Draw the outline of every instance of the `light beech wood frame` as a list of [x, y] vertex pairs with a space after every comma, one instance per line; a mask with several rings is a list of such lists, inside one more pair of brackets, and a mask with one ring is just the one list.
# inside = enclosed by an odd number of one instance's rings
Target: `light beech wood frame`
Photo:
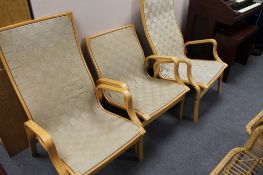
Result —
[[[185, 94], [191, 89], [187, 88], [186, 89], [186, 90], [179, 95], [169, 103], [163, 107], [152, 114], [142, 114], [144, 113], [138, 110], [135, 110], [135, 113], [143, 120], [142, 122], [143, 126], [146, 126], [168, 110], [173, 106], [177, 104], [178, 103], [180, 103], [180, 111], [179, 118], [182, 119], [183, 117], [184, 104], [185, 98]], [[85, 40], [86, 42], [86, 46], [90, 56], [92, 62], [99, 78], [98, 83], [105, 78], [102, 77], [101, 73], [95, 58], [92, 52], [91, 45], [90, 47], [91, 40], [97, 37], [114, 32], [120, 30], [127, 28], [132, 28], [137, 41], [141, 51], [144, 56], [144, 52], [142, 48], [137, 35], [136, 32], [135, 26], [132, 24], [123, 27], [112, 30], [92, 36], [87, 36]], [[145, 73], [149, 78], [153, 78], [148, 73], [147, 69], [149, 62], [149, 60], [160, 60], [157, 62], [162, 63], [166, 62], [173, 63], [174, 63], [176, 68], [178, 65], [178, 59], [173, 57], [165, 57], [154, 55], [142, 60], [142, 63], [144, 60]], [[105, 94], [106, 93], [102, 93], [100, 97], [102, 98], [102, 94], [106, 101], [108, 102], [114, 106], [129, 111], [126, 104], [126, 106], [124, 106], [113, 101], [108, 98]], [[177, 80], [172, 80], [170, 81], [175, 81], [180, 84], [185, 85], [182, 80], [178, 78]], [[179, 75], [177, 69], [175, 69], [175, 76], [179, 78]], [[120, 82], [121, 85], [126, 87], [127, 86], [124, 82]], [[158, 79], [155, 80], [159, 81]]]
[[[187, 65], [187, 74], [188, 80], [186, 80], [182, 81], [186, 84], [190, 85], [195, 89], [196, 93], [194, 107], [194, 112], [193, 119], [194, 117], [194, 122], [197, 123], [199, 119], [199, 110], [200, 100], [206, 93], [217, 80], [218, 82], [218, 93], [219, 95], [222, 91], [222, 84], [223, 74], [225, 69], [228, 65], [221, 60], [218, 55], [217, 50], [217, 44], [216, 40], [212, 39], [206, 39], [202, 40], [199, 40], [186, 42], [184, 46], [185, 46], [185, 56], [187, 53], [187, 46], [192, 45], [209, 43], [213, 44], [213, 55], [215, 60], [224, 64], [224, 66], [220, 72], [207, 84], [202, 84], [197, 82], [193, 80], [192, 75], [192, 68], [191, 62], [190, 60], [177, 58], [179, 61], [179, 63], [182, 63]], [[158, 53], [150, 36], [146, 22], [144, 11], [144, 8], [145, 0], [140, 0], [140, 7], [141, 17], [145, 34], [152, 51], [154, 55], [158, 55]], [[169, 80], [169, 79], [166, 78], [161, 76], [159, 66], [158, 68], [159, 63], [157, 62], [154, 67], [155, 72], [154, 76]], [[180, 38], [184, 41], [183, 35], [181, 33]]]
[[[76, 30], [73, 20], [73, 13], [69, 12], [64, 13], [39, 19], [29, 21], [5, 27], [0, 29], [0, 32], [15, 28], [22, 26], [31, 24], [59, 17], [66, 16], [70, 19], [74, 33], [75, 40], [83, 63], [89, 76], [88, 76], [92, 82], [94, 88], [94, 92], [96, 92], [96, 96], [98, 104], [102, 110], [116, 117], [122, 118], [124, 120], [138, 126], [138, 134], [135, 136], [124, 145], [114, 152], [108, 157], [92, 168], [83, 174], [85, 175], [94, 174], [106, 165], [125, 151], [131, 147], [135, 145], [137, 155], [139, 160], [143, 160], [143, 135], [146, 133], [141, 123], [138, 118], [133, 111], [132, 102], [128, 89], [120, 84], [113, 80], [100, 80], [99, 86], [96, 87], [93, 81], [81, 51], [77, 37]], [[25, 127], [33, 156], [37, 154], [36, 144], [38, 140], [43, 147], [47, 151], [52, 162], [55, 168], [60, 175], [78, 175], [79, 173], [74, 171], [64, 162], [60, 159], [56, 149], [56, 147], [50, 135], [34, 121], [31, 114], [29, 109], [22, 96], [11, 72], [8, 64], [1, 49], [0, 52], [0, 57], [4, 67], [1, 71], [6, 71], [10, 80], [21, 103], [29, 119], [29, 121], [25, 123]], [[105, 110], [100, 103], [100, 95], [101, 89], [109, 89], [123, 94], [125, 99], [127, 103], [127, 108], [131, 121], [123, 117]]]
[[263, 125], [263, 110], [258, 114], [247, 124], [246, 129], [247, 133], [250, 135], [253, 131], [255, 129], [259, 126]]

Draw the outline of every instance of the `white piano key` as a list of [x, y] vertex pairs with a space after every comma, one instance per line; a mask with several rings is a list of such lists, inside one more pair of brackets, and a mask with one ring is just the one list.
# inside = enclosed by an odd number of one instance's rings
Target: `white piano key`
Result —
[[238, 12], [243, 13], [248, 11], [256, 7], [261, 5], [261, 3], [256, 3], [252, 5], [242, 9], [238, 10]]

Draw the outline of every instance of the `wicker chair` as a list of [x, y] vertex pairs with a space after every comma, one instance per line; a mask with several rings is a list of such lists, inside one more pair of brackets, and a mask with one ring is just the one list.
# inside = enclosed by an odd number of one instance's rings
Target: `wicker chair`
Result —
[[262, 172], [261, 169], [263, 168], [261, 168], [259, 163], [260, 161], [257, 157], [250, 153], [247, 149], [243, 148], [235, 148], [227, 154], [224, 158], [210, 174], [211, 175], [253, 175], [259, 173], [257, 172]]
[[[0, 41], [1, 49], [0, 56], [6, 71], [29, 119], [25, 124], [25, 128], [27, 132], [33, 156], [36, 155], [36, 141], [38, 140], [48, 153], [53, 164], [60, 175], [79, 174], [93, 174], [116, 157], [129, 148], [135, 145], [138, 157], [141, 161], [143, 157], [143, 136], [145, 132], [140, 121], [137, 117], [132, 106], [131, 96], [129, 91], [125, 84], [110, 80], [105, 80], [95, 87], [88, 69], [86, 65], [76, 38], [75, 31], [73, 26], [71, 13], [67, 13], [54, 16], [30, 21], [7, 27], [0, 29]], [[114, 91], [124, 95], [130, 119], [125, 118], [109, 112], [103, 109], [99, 101], [103, 89]], [[93, 91], [96, 89], [97, 96]]]
[[247, 124], [246, 129], [249, 135], [251, 134], [253, 130], [259, 126], [263, 125], [263, 110], [258, 114]]
[[[109, 32], [86, 38], [87, 48], [91, 58], [99, 77], [98, 84], [102, 82], [103, 78], [110, 78], [127, 83], [129, 89], [133, 98], [134, 106], [136, 112], [141, 118], [144, 126], [148, 124], [178, 102], [181, 102], [180, 119], [183, 115], [183, 109], [185, 94], [190, 90], [179, 78], [178, 73], [175, 68], [174, 74], [178, 79], [174, 82], [152, 78], [146, 72], [150, 60], [158, 60], [167, 63], [167, 62], [175, 64], [175, 67], [178, 67], [178, 59], [167, 57], [151, 56], [145, 59], [143, 51], [139, 42], [133, 25], [129, 25]], [[126, 109], [124, 102], [119, 95], [113, 92], [107, 91], [103, 94], [107, 101], [115, 106]]]
[[[201, 97], [205, 94], [210, 87], [218, 80], [218, 93], [222, 92], [221, 91], [222, 78], [224, 70], [227, 66], [219, 57], [217, 53], [217, 43], [215, 40], [211, 39], [192, 41], [185, 43], [182, 35], [180, 29], [177, 24], [174, 12], [174, 7], [173, 0], [141, 0], [141, 15], [144, 28], [147, 38], [152, 50], [155, 55], [159, 55], [172, 56], [178, 58], [180, 63], [179, 70], [180, 78], [184, 80], [184, 82], [191, 85], [195, 88], [196, 92], [194, 112], [194, 121], [198, 122], [199, 105]], [[200, 44], [204, 44], [209, 43], [213, 44], [213, 52], [215, 60], [204, 60], [190, 59], [186, 56], [187, 46], [192, 45]], [[174, 79], [174, 68], [173, 64], [161, 64], [157, 62], [155, 63], [160, 66], [155, 66], [155, 75], [166, 79]]]
[[245, 145], [241, 148], [236, 148], [229, 152], [227, 155], [218, 165], [212, 172], [211, 175], [241, 175], [262, 174], [263, 172], [263, 126], [259, 126], [254, 130], [253, 131], [250, 136]]

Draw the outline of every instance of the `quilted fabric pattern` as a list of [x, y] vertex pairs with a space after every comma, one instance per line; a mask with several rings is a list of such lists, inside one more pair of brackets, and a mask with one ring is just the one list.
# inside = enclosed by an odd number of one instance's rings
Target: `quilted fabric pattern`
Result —
[[[152, 41], [158, 55], [171, 56], [175, 56], [181, 59], [189, 59], [185, 56], [184, 51], [184, 42], [182, 34], [179, 27], [176, 22], [176, 17], [175, 17], [173, 0], [145, 0], [144, 9], [145, 19], [148, 33]], [[194, 60], [190, 60], [192, 63], [192, 75], [194, 80], [202, 85], [206, 85], [224, 68], [224, 64], [214, 61], [210, 61]], [[174, 79], [174, 64], [161, 64], [160, 67], [160, 72], [161, 76], [169, 78]], [[182, 80], [187, 80], [187, 70], [185, 64], [180, 64], [179, 73]]]
[[92, 82], [81, 58], [73, 32], [71, 20], [66, 16], [58, 17], [0, 32], [0, 44], [13, 76], [34, 120], [50, 134], [54, 141], [61, 159], [65, 162], [76, 172], [84, 173], [99, 163], [133, 138], [138, 135], [138, 128], [133, 124], [102, 110], [97, 102]]
[[[218, 73], [222, 71], [224, 69], [225, 65], [222, 63], [217, 61], [203, 60], [193, 60], [195, 59], [191, 60], [192, 68], [192, 75], [194, 80], [198, 83], [204, 85], [208, 85], [214, 77], [216, 77]], [[168, 77], [174, 79], [174, 73], [173, 75], [174, 65], [172, 64], [164, 64], [160, 66], [161, 74], [161, 76], [166, 77]], [[179, 68], [179, 74], [181, 79], [186, 81], [188, 80], [187, 75], [187, 69], [186, 64], [184, 64], [180, 63]]]
[[[134, 30], [132, 27], [127, 27], [125, 28], [96, 37], [91, 40], [90, 46], [97, 65], [100, 71], [101, 77], [109, 78], [121, 81], [127, 83], [132, 95], [133, 99], [134, 108], [144, 114], [150, 115], [159, 110], [177, 97], [184, 94], [188, 89], [183, 85], [172, 82], [154, 79], [147, 76], [144, 70], [144, 55]], [[124, 105], [123, 98], [121, 95], [111, 92], [107, 92], [106, 95], [110, 100], [123, 106]]]

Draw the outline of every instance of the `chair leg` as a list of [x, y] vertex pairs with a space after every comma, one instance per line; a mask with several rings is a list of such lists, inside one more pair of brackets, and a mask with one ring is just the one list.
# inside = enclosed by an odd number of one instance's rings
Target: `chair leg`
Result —
[[185, 98], [184, 96], [180, 103], [180, 112], [179, 117], [181, 121], [183, 119], [184, 109]]
[[144, 153], [143, 146], [143, 136], [135, 145], [135, 150], [137, 157], [138, 160], [141, 161], [143, 160], [143, 153], [144, 155], [143, 151]]
[[37, 154], [37, 148], [36, 144], [37, 142], [35, 134], [30, 130], [27, 128], [25, 128], [28, 138], [29, 144], [31, 151], [32, 156], [35, 157]]
[[197, 94], [195, 99], [194, 106], [194, 120], [195, 124], [197, 124], [199, 119], [199, 110], [200, 100], [200, 96], [198, 95]]
[[221, 94], [222, 92], [222, 87], [223, 75], [218, 79], [218, 94]]

